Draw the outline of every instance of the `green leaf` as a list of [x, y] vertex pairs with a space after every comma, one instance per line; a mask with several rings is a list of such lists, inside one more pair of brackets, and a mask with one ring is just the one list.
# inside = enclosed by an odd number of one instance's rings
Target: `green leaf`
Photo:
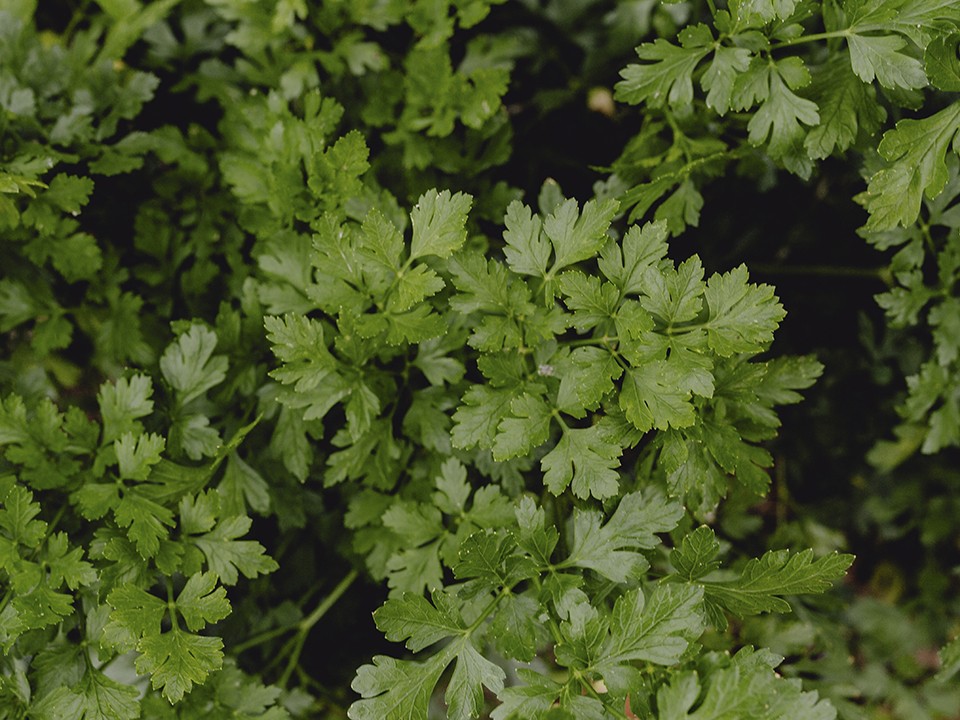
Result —
[[392, 642], [405, 642], [407, 648], [413, 652], [418, 652], [445, 638], [464, 634], [466, 626], [454, 606], [453, 601], [442, 592], [433, 592], [433, 605], [421, 595], [406, 592], [398, 598], [390, 599], [374, 613], [374, 619], [378, 628]]
[[937, 680], [941, 682], [948, 681], [960, 671], [960, 636], [951, 641], [940, 650], [939, 655], [941, 667], [936, 676]]
[[[518, 720], [530, 718], [541, 718], [553, 707], [564, 692], [565, 686], [535, 671], [522, 667], [517, 670], [518, 675], [526, 684], [509, 686], [498, 696], [502, 703], [491, 712], [491, 720]], [[583, 698], [588, 701], [593, 698]]]
[[103, 635], [109, 646], [126, 650], [135, 648], [140, 654], [135, 663], [138, 673], [152, 675], [152, 686], [157, 689], [172, 703], [178, 702], [197, 683], [202, 683], [210, 672], [222, 667], [222, 642], [220, 638], [195, 635], [182, 630], [176, 617], [171, 618], [171, 630], [161, 632], [162, 623], [168, 612], [179, 612], [190, 629], [196, 631], [229, 615], [230, 607], [222, 587], [216, 587], [217, 579], [212, 573], [197, 573], [188, 579], [175, 602], [169, 603], [133, 585], [121, 585], [108, 595], [107, 602], [113, 609]]
[[429, 542], [444, 532], [444, 528], [440, 511], [436, 508], [428, 504], [401, 500], [392, 504], [390, 508], [384, 513], [382, 519], [384, 526], [390, 528], [411, 546], [417, 546]]
[[595, 410], [609, 393], [614, 390], [614, 382], [623, 374], [623, 369], [611, 352], [601, 348], [588, 346], [576, 348], [555, 368], [560, 376], [560, 385], [557, 396], [557, 406], [560, 411], [578, 418], [583, 417], [587, 410]]
[[578, 331], [583, 332], [613, 318], [621, 299], [617, 287], [610, 283], [601, 283], [600, 279], [594, 276], [590, 276], [578, 271], [568, 271], [559, 276], [559, 286], [566, 305], [574, 314], [573, 324]]
[[802, 152], [805, 133], [801, 125], [815, 126], [820, 123], [819, 109], [814, 102], [796, 95], [793, 90], [808, 84], [810, 80], [809, 74], [798, 58], [788, 58], [766, 69], [767, 83], [764, 101], [748, 123], [749, 139], [753, 145], [768, 144], [768, 151], [773, 158], [786, 160], [788, 169], [803, 175], [809, 175], [808, 160], [798, 159], [795, 164], [790, 164], [790, 156], [798, 151]]
[[87, 204], [94, 187], [93, 181], [88, 178], [62, 174], [58, 174], [50, 182], [49, 187], [39, 196], [45, 201], [55, 206], [59, 209], [74, 216], [79, 214], [80, 210]]
[[164, 697], [172, 703], [178, 702], [198, 684], [203, 683], [211, 672], [218, 670], [222, 667], [223, 657], [222, 650], [223, 644], [220, 638], [195, 635], [176, 630], [163, 634], [145, 636], [138, 644], [138, 649], [142, 654], [135, 660], [138, 673], [151, 675], [151, 684], [154, 689], [161, 689]]
[[709, 313], [709, 319], [705, 325], [710, 346], [719, 356], [726, 357], [740, 353], [759, 353], [772, 342], [774, 331], [786, 314], [771, 286], [748, 284], [748, 271], [743, 264], [727, 273], [714, 275], [708, 280], [704, 295]]
[[290, 386], [294, 394], [282, 398], [289, 407], [302, 408], [302, 419], [307, 421], [322, 419], [338, 403], [351, 393], [351, 385], [338, 371], [339, 364], [326, 347], [323, 326], [319, 321], [291, 313], [280, 317], [265, 316], [264, 325], [275, 356], [281, 361], [281, 366], [271, 371], [270, 375], [285, 386]]
[[704, 621], [702, 607], [703, 589], [697, 586], [668, 583], [657, 585], [646, 600], [639, 588], [629, 591], [616, 599], [610, 623], [611, 633], [595, 666], [602, 676], [617, 671], [616, 666], [636, 661], [641, 661], [664, 665], [675, 664], [691, 642], [697, 639], [704, 630]]
[[136, 544], [137, 550], [144, 559], [155, 557], [159, 549], [161, 540], [165, 540], [169, 534], [168, 528], [174, 527], [175, 523], [172, 511], [135, 491], [129, 490], [124, 492], [122, 497], [114, 511], [115, 520], [120, 527], [126, 529], [128, 537]]
[[178, 337], [177, 341], [169, 346], [160, 359], [160, 369], [168, 383], [177, 391], [179, 404], [184, 405], [225, 380], [229, 360], [223, 355], [213, 356], [217, 343], [217, 337], [214, 332], [201, 325], [192, 325], [189, 330]]
[[[533, 214], [531, 209], [516, 199], [507, 208], [504, 220], [505, 228], [503, 235], [505, 246], [503, 250], [506, 260], [513, 272], [523, 275], [542, 277], [546, 275], [552, 247], [542, 233], [542, 223], [539, 216]], [[505, 289], [505, 280], [502, 285]]]
[[352, 720], [412, 720], [428, 717], [428, 709], [433, 690], [450, 661], [450, 650], [434, 655], [425, 662], [401, 661], [387, 656], [379, 655], [373, 657], [373, 664], [361, 665], [350, 687], [362, 697], [348, 708], [348, 717]]
[[890, 164], [872, 175], [866, 191], [855, 198], [871, 213], [864, 229], [870, 231], [888, 230], [900, 225], [907, 227], [914, 223], [919, 214], [922, 198], [934, 199], [943, 190], [949, 176], [944, 156], [952, 146], [954, 152], [960, 151], [960, 102], [956, 102], [931, 116], [920, 120], [906, 119], [899, 121], [893, 130], [886, 131], [878, 151]]
[[619, 399], [619, 403], [629, 421], [639, 430], [645, 432], [653, 428], [662, 429], [687, 427], [694, 423], [696, 416], [691, 400], [691, 392], [686, 381], [686, 370], [681, 363], [662, 360], [656, 360], [626, 371]]
[[151, 398], [153, 391], [151, 377], [138, 374], [130, 377], [118, 379], [115, 384], [105, 383], [100, 387], [97, 397], [103, 426], [103, 443], [111, 442], [128, 432], [138, 436], [143, 429], [138, 420], [151, 414], [154, 406]]
[[819, 106], [821, 123], [810, 130], [803, 145], [812, 159], [823, 159], [836, 152], [844, 152], [854, 144], [860, 132], [873, 133], [878, 131], [882, 122], [886, 117], [886, 111], [878, 101], [873, 86], [863, 83], [852, 71], [848, 62], [843, 57], [835, 56], [816, 70], [810, 93]]
[[679, 35], [680, 47], [658, 37], [653, 43], [644, 43], [635, 50], [640, 59], [649, 62], [642, 64], [629, 64], [620, 73], [622, 80], [615, 85], [616, 99], [634, 105], [645, 103], [652, 107], [661, 107], [667, 103], [678, 108], [690, 104], [693, 99], [692, 74], [699, 64], [712, 50], [713, 40], [712, 34], [707, 26], [701, 24], [684, 28]]
[[108, 646], [126, 651], [134, 648], [138, 640], [145, 635], [159, 635], [162, 623], [168, 609], [167, 603], [156, 596], [134, 585], [124, 584], [111, 591], [105, 600], [112, 609], [109, 622], [104, 629], [104, 638]]
[[134, 720], [142, 715], [139, 700], [140, 692], [136, 687], [118, 683], [97, 670], [90, 669], [86, 672], [82, 681], [78, 684], [70, 688], [62, 686], [45, 696], [31, 707], [30, 717], [36, 720]]
[[562, 268], [594, 257], [607, 241], [606, 232], [618, 209], [618, 201], [610, 199], [600, 202], [593, 200], [586, 202], [579, 213], [576, 200], [570, 199], [565, 201], [550, 214], [543, 222], [543, 232], [550, 240], [554, 250], [555, 258], [550, 272], [554, 274]]
[[783, 660], [769, 651], [742, 648], [733, 658], [712, 655], [707, 662], [714, 661], [702, 684], [696, 672], [690, 671], [675, 674], [666, 685], [660, 687], [657, 692], [658, 720], [723, 720], [727, 718], [748, 718], [759, 720], [834, 720], [837, 711], [825, 700], [821, 700], [815, 692], [804, 692], [798, 679], [785, 679], [772, 670]]
[[948, 35], [942, 35], [935, 38], [927, 45], [924, 55], [924, 69], [932, 85], [940, 90], [953, 92], [960, 91], [960, 56], [957, 51], [960, 46], [960, 33], [955, 33]]
[[670, 560], [678, 575], [687, 580], [697, 580], [709, 574], [718, 568], [720, 564], [717, 559], [720, 551], [720, 545], [713, 531], [705, 525], [701, 525], [692, 532], [684, 536], [679, 546], [671, 552]]
[[459, 516], [464, 512], [472, 490], [467, 481], [467, 471], [463, 464], [455, 458], [449, 458], [443, 463], [435, 481], [437, 492], [433, 494], [434, 505], [444, 514], [452, 516]]
[[[48, 627], [59, 623], [74, 612], [72, 595], [55, 591], [45, 582], [41, 582], [28, 591], [15, 596], [11, 605], [16, 614], [16, 623], [20, 632]], [[22, 573], [19, 578], [15, 576], [13, 580], [17, 581], [28, 573]]]
[[23, 323], [36, 317], [42, 310], [42, 306], [37, 304], [38, 299], [33, 296], [28, 288], [21, 282], [4, 277], [0, 282], [0, 331], [5, 333]]
[[362, 241], [359, 247], [360, 253], [373, 261], [385, 270], [393, 272], [399, 269], [404, 248], [404, 242], [400, 230], [381, 213], [379, 209], [373, 207], [364, 219], [362, 226]]
[[222, 519], [213, 531], [191, 539], [193, 543], [202, 551], [207, 560], [209, 571], [226, 585], [237, 584], [238, 572], [251, 579], [275, 570], [279, 567], [274, 560], [265, 554], [265, 548], [257, 541], [236, 539], [247, 534], [253, 521], [247, 516], [234, 516]]
[[545, 525], [545, 512], [529, 496], [523, 496], [515, 510], [515, 514], [518, 526], [517, 537], [518, 546], [527, 552], [540, 566], [545, 567], [550, 565], [552, 554], [559, 540], [559, 534], [554, 525]]
[[704, 271], [699, 257], [693, 256], [675, 269], [671, 268], [663, 272], [651, 266], [643, 275], [643, 293], [641, 304], [645, 309], [666, 324], [676, 324], [694, 320], [700, 312], [702, 305], [702, 297], [705, 286], [703, 282]]
[[257, 513], [266, 514], [270, 507], [271, 499], [267, 483], [259, 472], [241, 458], [235, 451], [229, 455], [223, 477], [217, 488], [221, 498], [221, 507], [225, 516], [246, 514], [248, 506]]
[[0, 528], [3, 532], [4, 536], [14, 543], [30, 548], [38, 548], [46, 533], [47, 523], [35, 518], [40, 514], [41, 508], [39, 504], [34, 502], [33, 495], [30, 491], [19, 485], [0, 482]]
[[646, 285], [644, 278], [648, 268], [654, 267], [666, 257], [668, 231], [666, 223], [661, 220], [640, 226], [632, 225], [623, 236], [621, 244], [610, 239], [601, 250], [597, 263], [601, 272], [620, 289], [622, 295], [638, 295], [645, 291]]
[[227, 617], [231, 611], [230, 605], [226, 598], [225, 588], [217, 586], [218, 578], [215, 572], [193, 574], [187, 581], [177, 598], [175, 604], [176, 610], [183, 618], [188, 628], [195, 632], [204, 628], [207, 624], [217, 622]]
[[850, 60], [853, 71], [864, 83], [870, 83], [876, 78], [882, 86], [889, 88], [913, 89], [926, 87], [927, 80], [922, 63], [916, 59], [900, 52], [907, 44], [906, 40], [896, 35], [865, 35], [851, 33], [846, 35], [850, 52]]
[[351, 686], [363, 698], [350, 706], [347, 716], [353, 720], [409, 720], [427, 717], [429, 703], [433, 690], [446, 667], [456, 658], [456, 664], [445, 695], [449, 717], [464, 720], [479, 717], [484, 705], [484, 686], [494, 693], [502, 691], [505, 674], [502, 669], [485, 658], [475, 649], [466, 636], [449, 644], [425, 662], [401, 661], [380, 655], [373, 657], [373, 665], [365, 665], [359, 668]]
[[491, 620], [490, 629], [490, 637], [498, 651], [505, 656], [523, 662], [531, 662], [536, 656], [538, 651], [546, 642], [548, 635], [540, 618], [542, 612], [541, 605], [535, 597], [527, 594], [516, 595], [511, 593], [500, 602]]
[[151, 433], [145, 433], [136, 438], [132, 432], [125, 432], [118, 438], [113, 443], [118, 463], [119, 474], [122, 479], [144, 481], [149, 476], [152, 467], [159, 462], [166, 443], [162, 436]]
[[90, 586], [98, 580], [98, 574], [92, 564], [82, 559], [85, 550], [79, 547], [69, 548], [69, 541], [67, 535], [61, 531], [53, 534], [48, 538], [46, 563], [49, 570], [48, 582], [53, 589], [59, 589], [63, 583], [71, 590], [76, 590], [82, 586]]
[[462, 246], [466, 239], [465, 225], [472, 202], [472, 198], [462, 192], [451, 196], [448, 190], [439, 192], [432, 190], [422, 194], [410, 215], [413, 228], [413, 233], [410, 257], [415, 258], [431, 255], [446, 258]]
[[761, 558], [750, 559], [738, 579], [728, 583], [706, 583], [706, 598], [721, 605], [739, 618], [764, 612], [790, 612], [791, 606], [781, 596], [812, 593], [821, 593], [828, 589], [834, 581], [842, 577], [854, 559], [853, 555], [835, 553], [815, 560], [812, 549], [791, 554], [787, 549], [766, 552]]
[[501, 587], [512, 587], [519, 582], [536, 574], [535, 566], [529, 559], [515, 553], [517, 546], [515, 535], [489, 528], [472, 533], [460, 546], [457, 563], [453, 567], [455, 576], [459, 579], [473, 579], [464, 592], [469, 595], [481, 590], [495, 590]]
[[524, 393], [510, 402], [511, 415], [503, 419], [498, 426], [498, 431], [492, 447], [494, 459], [499, 462], [528, 453], [533, 449], [543, 444], [548, 439], [552, 415], [550, 407], [539, 397]]
[[490, 448], [494, 443], [501, 421], [510, 414], [510, 406], [517, 394], [510, 388], [496, 388], [485, 385], [472, 385], [464, 394], [460, 405], [453, 416], [452, 442], [456, 448], [467, 449], [478, 445], [483, 448]]
[[503, 669], [481, 655], [467, 640], [461, 644], [455, 668], [444, 697], [448, 710], [448, 717], [452, 720], [469, 720], [480, 716], [484, 708], [484, 687], [496, 694], [503, 690], [505, 677], [505, 673]]
[[668, 532], [676, 527], [683, 514], [682, 506], [657, 492], [634, 492], [624, 496], [610, 519], [604, 525], [599, 511], [578, 509], [574, 511], [573, 538], [570, 553], [562, 565], [589, 568], [616, 582], [626, 582], [637, 577], [650, 566], [646, 559], [639, 551], [652, 549], [661, 542], [655, 534]]
[[406, 310], [441, 291], [445, 286], [443, 280], [431, 269], [423, 265], [416, 265], [408, 270], [398, 272], [398, 280], [396, 294], [391, 296], [387, 306], [388, 312], [401, 312]]
[[616, 495], [619, 489], [618, 459], [622, 451], [621, 446], [606, 439], [601, 425], [594, 425], [587, 428], [565, 428], [556, 446], [540, 460], [544, 485], [555, 495], [560, 495], [570, 484], [575, 495], [581, 498], [594, 497], [601, 500]]
[[738, 75], [746, 71], [750, 65], [751, 53], [747, 48], [720, 46], [716, 48], [712, 62], [701, 78], [701, 85], [704, 91], [707, 91], [706, 104], [721, 116], [725, 115], [731, 108], [735, 81]]

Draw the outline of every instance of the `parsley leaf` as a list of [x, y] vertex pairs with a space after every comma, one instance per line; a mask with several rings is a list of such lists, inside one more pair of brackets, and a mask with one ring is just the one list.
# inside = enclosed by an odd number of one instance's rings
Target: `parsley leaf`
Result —
[[834, 553], [815, 560], [811, 549], [792, 554], [786, 550], [768, 551], [763, 557], [749, 560], [737, 581], [707, 583], [705, 587], [707, 599], [721, 605], [738, 617], [767, 612], [790, 612], [790, 604], [780, 596], [809, 593], [821, 593], [842, 576], [853, 561], [852, 555]]
[[657, 533], [669, 532], [678, 524], [683, 513], [682, 507], [657, 492], [634, 492], [624, 496], [611, 517], [604, 524], [599, 511], [575, 509], [573, 523], [573, 540], [569, 555], [562, 565], [589, 568], [616, 582], [624, 582], [636, 577], [648, 567], [649, 563], [639, 551], [651, 549], [660, 543]]

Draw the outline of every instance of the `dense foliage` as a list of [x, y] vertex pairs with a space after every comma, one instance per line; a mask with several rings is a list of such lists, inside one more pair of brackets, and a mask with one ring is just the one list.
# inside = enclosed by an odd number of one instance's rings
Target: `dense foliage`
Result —
[[960, 4], [947, 0], [299, 0], [0, 1], [0, 584], [0, 720], [132, 720], [136, 718], [610, 718], [808, 720], [960, 718], [960, 202]]

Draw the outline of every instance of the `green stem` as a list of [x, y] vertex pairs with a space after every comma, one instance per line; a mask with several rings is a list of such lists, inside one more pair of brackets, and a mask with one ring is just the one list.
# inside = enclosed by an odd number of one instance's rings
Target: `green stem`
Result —
[[88, 16], [88, 9], [90, 4], [90, 0], [83, 0], [74, 12], [70, 19], [61, 36], [64, 40], [64, 45], [69, 45], [72, 41], [72, 36], [80, 21]]
[[851, 33], [849, 28], [842, 30], [817, 33], [801, 36], [770, 45], [770, 51], [816, 41], [849, 36]]
[[298, 623], [294, 623], [277, 627], [257, 634], [238, 644], [231, 649], [234, 654], [239, 654], [251, 648], [269, 641], [277, 637], [297, 628]]
[[326, 613], [340, 598], [357, 578], [359, 574], [356, 569], [352, 569], [340, 582], [334, 589], [313, 611], [309, 616], [300, 622], [301, 628], [308, 632]]
[[575, 672], [575, 676], [587, 693], [589, 695], [598, 701], [611, 713], [620, 718], [629, 719], [624, 709], [609, 705], [609, 700], [606, 700], [594, 687], [592, 683], [579, 672]]
[[352, 569], [338, 584], [317, 606], [311, 613], [297, 624], [297, 634], [284, 648], [290, 647], [289, 658], [286, 666], [278, 681], [279, 687], [286, 687], [293, 673], [296, 669], [307, 637], [313, 627], [330, 609], [340, 598], [357, 578], [359, 574], [356, 569]]
[[174, 632], [179, 632], [180, 628], [176, 610], [175, 596], [172, 578], [166, 576], [165, 583], [168, 600], [168, 607], [172, 628]]

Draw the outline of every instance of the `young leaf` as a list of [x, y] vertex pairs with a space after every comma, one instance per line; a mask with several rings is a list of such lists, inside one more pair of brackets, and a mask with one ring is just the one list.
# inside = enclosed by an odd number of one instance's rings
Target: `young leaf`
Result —
[[153, 402], [151, 398], [153, 391], [152, 382], [149, 376], [139, 374], [126, 378], [119, 378], [115, 384], [105, 383], [101, 386], [97, 397], [103, 424], [103, 442], [112, 442], [126, 432], [138, 435], [142, 429], [139, 419], [149, 415], [153, 410]]
[[217, 337], [214, 332], [201, 325], [197, 324], [192, 326], [167, 348], [160, 360], [160, 369], [168, 383], [177, 391], [180, 404], [185, 405], [220, 383], [225, 379], [228, 366], [228, 359], [223, 355], [213, 356], [217, 343]]
[[472, 202], [472, 197], [463, 193], [452, 194], [447, 190], [440, 192], [433, 190], [421, 195], [411, 215], [413, 233], [410, 257], [415, 259], [431, 254], [445, 259], [462, 246], [466, 239], [465, 225]]
[[670, 557], [671, 562], [678, 574], [685, 579], [695, 581], [707, 575], [718, 568], [720, 564], [717, 559], [720, 549], [720, 545], [713, 531], [705, 525], [701, 525], [691, 533], [684, 536], [679, 546], [672, 551]]
[[503, 235], [505, 243], [504, 255], [512, 270], [517, 274], [541, 277], [546, 276], [551, 250], [550, 242], [542, 235], [542, 223], [539, 216], [533, 214], [531, 209], [516, 199], [508, 206], [504, 220], [505, 229]]

